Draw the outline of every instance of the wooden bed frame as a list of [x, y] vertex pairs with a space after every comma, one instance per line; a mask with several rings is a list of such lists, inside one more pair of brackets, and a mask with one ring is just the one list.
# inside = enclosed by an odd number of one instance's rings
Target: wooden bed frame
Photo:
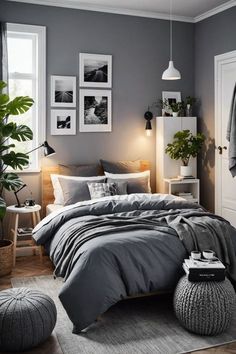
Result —
[[[42, 217], [45, 217], [46, 213], [46, 206], [49, 204], [53, 204], [54, 202], [53, 186], [52, 186], [50, 174], [60, 174], [59, 171], [59, 165], [55, 165], [53, 166], [46, 166], [42, 167]], [[151, 166], [150, 161], [146, 160], [140, 160], [140, 172], [142, 172], [150, 169]]]

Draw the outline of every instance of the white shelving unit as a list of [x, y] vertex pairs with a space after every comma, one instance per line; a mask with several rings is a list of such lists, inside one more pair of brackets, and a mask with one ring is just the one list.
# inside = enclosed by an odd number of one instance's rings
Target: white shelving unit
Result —
[[187, 200], [197, 203], [201, 202], [200, 201], [199, 188], [199, 179], [185, 179], [181, 180], [173, 179], [164, 179], [166, 189], [166, 193], [175, 195], [179, 196], [179, 192], [180, 193], [191, 193], [192, 198], [190, 200], [190, 196], [188, 195], [185, 197], [184, 195], [180, 195], [182, 197]]
[[181, 161], [172, 160], [165, 152], [168, 143], [172, 143], [174, 134], [178, 131], [188, 129], [194, 134], [198, 133], [197, 132], [197, 117], [156, 117], [156, 189], [158, 193], [172, 193], [170, 194], [186, 191], [192, 192], [198, 201], [199, 203], [199, 180], [196, 179], [197, 175], [197, 163], [196, 159], [190, 159], [190, 165], [192, 168], [195, 179], [187, 180], [175, 180], [180, 173]]

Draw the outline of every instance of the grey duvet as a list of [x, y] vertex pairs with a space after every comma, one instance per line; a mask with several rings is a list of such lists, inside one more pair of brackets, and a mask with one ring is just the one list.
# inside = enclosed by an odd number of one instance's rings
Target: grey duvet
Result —
[[235, 256], [236, 242], [236, 230], [225, 220], [204, 210], [200, 206], [169, 195], [151, 194], [133, 194], [135, 195], [108, 197], [94, 201], [80, 202], [51, 214], [40, 222], [34, 230], [33, 236], [37, 243], [45, 245], [55, 266], [55, 275], [64, 278], [64, 284], [60, 292], [59, 297], [66, 311], [74, 326], [74, 332], [78, 333], [89, 325], [101, 314], [118, 301], [128, 296], [164, 290], [173, 290], [182, 272], [182, 261], [194, 249], [213, 249], [226, 266], [228, 275], [232, 280], [236, 280], [236, 260]]

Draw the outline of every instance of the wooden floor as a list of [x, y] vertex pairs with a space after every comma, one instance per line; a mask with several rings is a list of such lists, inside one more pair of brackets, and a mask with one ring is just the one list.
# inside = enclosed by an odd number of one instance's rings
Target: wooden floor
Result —
[[[21, 277], [32, 276], [47, 275], [52, 274], [53, 270], [52, 264], [49, 258], [46, 256], [43, 257], [43, 262], [41, 263], [38, 256], [29, 256], [27, 257], [18, 257], [17, 259], [16, 266], [10, 275], [4, 277], [0, 277], [0, 290], [6, 289], [11, 287], [11, 283], [10, 279], [13, 277]], [[56, 336], [53, 332], [53, 335], [44, 343], [38, 347], [30, 351], [25, 352], [25, 354], [63, 354]], [[197, 351], [193, 353], [197, 354], [236, 354], [236, 342], [234, 343], [205, 350]], [[70, 354], [69, 352], [64, 354]], [[5, 354], [4, 352], [0, 354]]]

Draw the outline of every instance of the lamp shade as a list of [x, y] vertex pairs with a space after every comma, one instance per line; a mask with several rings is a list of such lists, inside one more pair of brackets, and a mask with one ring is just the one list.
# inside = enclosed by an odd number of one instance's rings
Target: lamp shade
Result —
[[51, 156], [51, 155], [55, 154], [55, 150], [49, 145], [47, 141], [45, 141], [42, 146], [44, 147], [44, 153], [45, 157]]
[[174, 67], [174, 65], [173, 61], [169, 61], [169, 65], [167, 69], [163, 72], [162, 79], [165, 80], [177, 80], [181, 79], [181, 75], [179, 71]]

